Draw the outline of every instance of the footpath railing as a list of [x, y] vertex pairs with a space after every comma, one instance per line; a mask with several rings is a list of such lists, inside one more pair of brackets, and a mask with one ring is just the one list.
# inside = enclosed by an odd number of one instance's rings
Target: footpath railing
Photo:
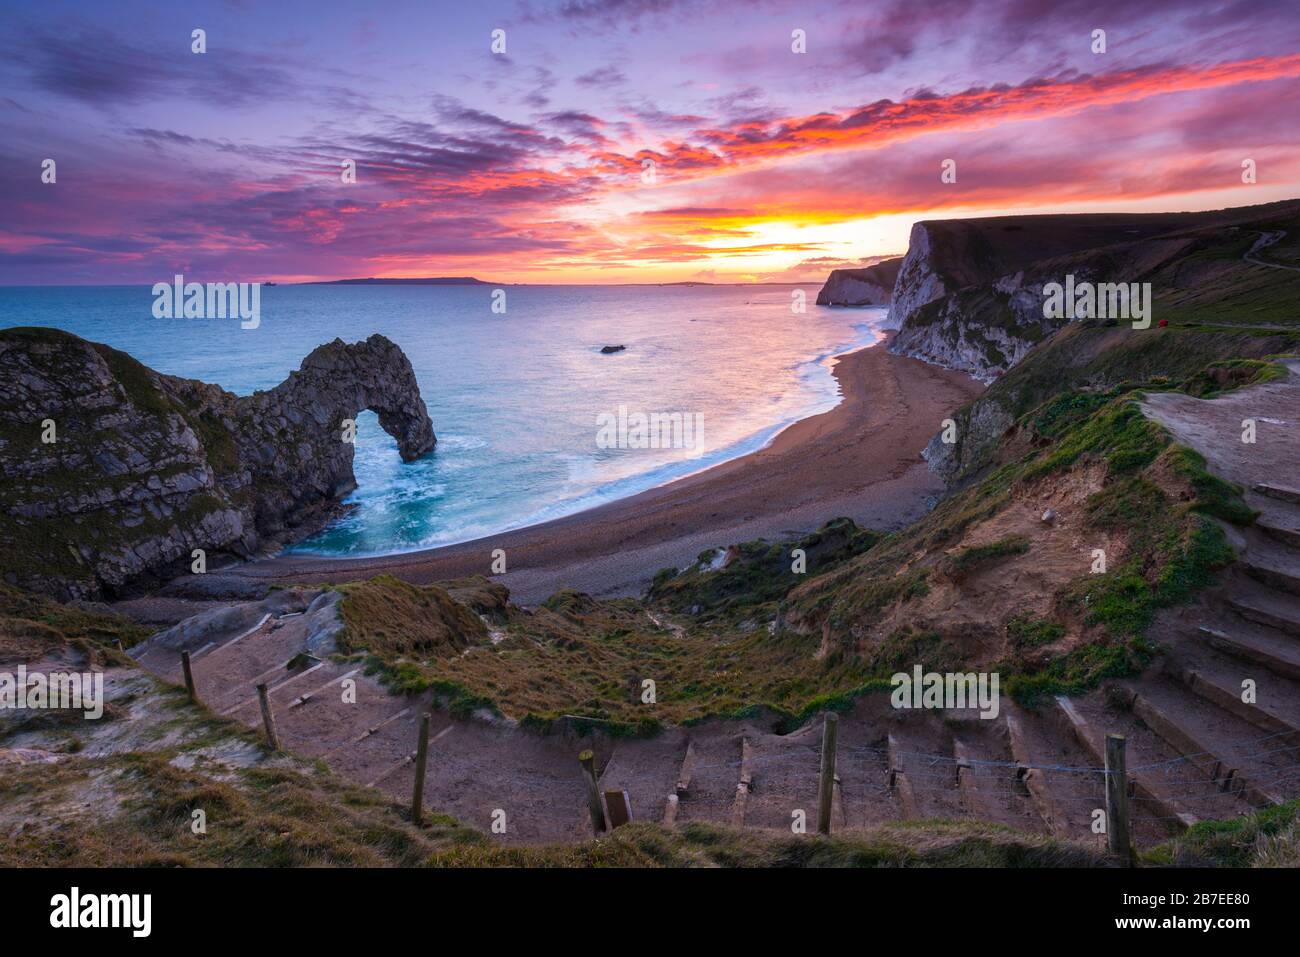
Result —
[[[963, 754], [932, 753], [877, 746], [855, 746], [844, 749], [847, 761], [869, 757], [882, 770], [880, 790], [903, 805], [906, 817], [917, 816], [927, 797], [936, 794], [940, 805], [967, 807], [966, 816], [979, 817], [968, 805], [1029, 798], [1050, 828], [1055, 818], [1091, 819], [1096, 833], [1105, 833], [1109, 851], [1126, 859], [1131, 856], [1135, 828], [1170, 828], [1225, 816], [1225, 806], [1239, 814], [1272, 806], [1300, 795], [1300, 731], [1282, 731], [1244, 741], [1234, 748], [1188, 753], [1166, 761], [1128, 766], [1125, 736], [1106, 734], [1103, 767], [979, 759]], [[803, 747], [778, 754], [755, 755], [748, 738], [742, 739], [742, 755], [736, 760], [684, 766], [674, 791], [665, 796], [664, 823], [673, 825], [680, 800], [689, 789], [692, 773], [735, 768], [738, 775], [731, 822], [741, 825], [756, 773], [806, 761], [805, 775], [816, 774], [817, 833], [830, 835], [839, 785], [838, 714], [825, 713], [820, 748]], [[592, 750], [578, 754], [593, 832], [599, 835], [632, 819], [627, 789], [601, 790]], [[417, 744], [409, 759], [416, 767], [411, 806], [412, 820], [421, 822], [428, 753], [430, 715], [421, 714]], [[278, 750], [278, 736], [265, 685], [257, 688], [267, 739]], [[196, 699], [188, 652], [183, 654], [183, 671], [190, 698]]]
[[[809, 774], [810, 756], [817, 758], [817, 833], [831, 833], [840, 762], [866, 758], [881, 770], [880, 791], [915, 809], [937, 795], [937, 804], [1001, 806], [1027, 798], [1038, 806], [1040, 816], [1085, 819], [1104, 835], [1110, 852], [1130, 858], [1134, 833], [1144, 828], [1148, 834], [1184, 827], [1196, 821], [1249, 813], [1300, 795], [1300, 732], [1267, 733], [1225, 750], [1184, 754], [1170, 760], [1128, 766], [1126, 737], [1116, 734], [1105, 735], [1105, 763], [1102, 767], [983, 759], [878, 746], [856, 746], [837, 753], [838, 716], [825, 714], [821, 749], [794, 749], [782, 754], [743, 755], [738, 759], [691, 766], [692, 773], [733, 768], [738, 774], [736, 807], [742, 809], [757, 772], [799, 765]], [[592, 751], [580, 754], [593, 832], [600, 835], [629, 816], [626, 790], [600, 791]], [[667, 794], [665, 821], [671, 823], [684, 786], [679, 781], [678, 793]], [[612, 800], [618, 807], [615, 823], [606, 814]]]

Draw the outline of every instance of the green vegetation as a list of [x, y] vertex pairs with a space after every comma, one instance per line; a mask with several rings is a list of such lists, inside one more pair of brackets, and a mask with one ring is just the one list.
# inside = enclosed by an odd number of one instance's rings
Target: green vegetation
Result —
[[1255, 359], [1229, 359], [1211, 363], [1184, 383], [1182, 390], [1200, 398], [1211, 398], [1225, 391], [1249, 385], [1256, 385], [1278, 380], [1286, 375], [1286, 370], [1279, 363]]
[[[1158, 609], [1186, 600], [1196, 590], [1211, 583], [1213, 571], [1230, 563], [1234, 555], [1221, 528], [1202, 516], [1209, 515], [1244, 524], [1253, 520], [1255, 513], [1244, 504], [1239, 489], [1205, 472], [1203, 457], [1185, 447], [1168, 444], [1153, 461], [1150, 475], [1173, 475], [1185, 482], [1194, 497], [1186, 504], [1169, 495], [1145, 473], [1117, 479], [1089, 499], [1087, 512], [1090, 527], [1128, 535], [1128, 557], [1118, 566], [1080, 580], [1062, 597], [1091, 625], [1103, 625], [1114, 635], [1142, 635]], [[1152, 449], [1132, 445], [1123, 453], [1125, 461], [1146, 461]]]
[[1265, 808], [1246, 816], [1224, 820], [1209, 820], [1198, 822], [1174, 840], [1142, 852], [1140, 862], [1151, 866], [1281, 867], [1294, 868], [1300, 866], [1300, 800], [1293, 800], [1283, 804]]
[[381, 661], [396, 661], [400, 656], [414, 654], [429, 658], [449, 657], [459, 654], [472, 645], [487, 640], [488, 628], [470, 607], [454, 599], [447, 589], [438, 585], [416, 586], [386, 574], [366, 582], [341, 586], [343, 597], [339, 609], [345, 629], [338, 642], [339, 650], [345, 654], [367, 651]]
[[1064, 637], [1066, 633], [1065, 627], [1055, 622], [1025, 614], [1017, 614], [1007, 621], [1006, 630], [1010, 646], [1018, 650], [1029, 649], [1053, 643]]
[[991, 542], [959, 549], [944, 559], [944, 569], [951, 577], [960, 577], [995, 560], [1028, 552], [1031, 546], [1029, 539], [1022, 535], [1013, 535]]
[[1192, 449], [1179, 446], [1170, 451], [1170, 460], [1174, 473], [1190, 485], [1196, 495], [1193, 510], [1236, 524], [1251, 524], [1259, 513], [1247, 506], [1241, 496], [1241, 490], [1231, 483], [1227, 482], [1208, 472], [1204, 457]]
[[1107, 534], [1114, 543], [1109, 568], [1096, 572], [1081, 555], [1078, 573], [1053, 595], [1048, 616], [1034, 616], [1032, 626], [1014, 619], [1007, 627], [1005, 650], [989, 639], [973, 645], [959, 620], [950, 636], [940, 621], [923, 622], [920, 631], [936, 632], [961, 650], [965, 668], [996, 659], [1014, 695], [1027, 702], [1045, 693], [1079, 693], [1105, 679], [1134, 673], [1147, 665], [1153, 651], [1142, 638], [1159, 609], [1184, 601], [1213, 580], [1214, 572], [1234, 560], [1224, 532], [1211, 518], [1244, 524], [1255, 519], [1237, 487], [1209, 473], [1200, 454], [1172, 442], [1165, 431], [1141, 412], [1139, 392], [1110, 391], [1060, 394], [1025, 412], [1001, 446], [1001, 461], [993, 463], [983, 479], [945, 498], [927, 517], [840, 566], [799, 586], [789, 596], [791, 618], [810, 630], [824, 625], [847, 653], [872, 661], [873, 650], [890, 642], [898, 623], [927, 613], [910, 605], [934, 587], [929, 571], [936, 566], [961, 588], [965, 577], [982, 575], [994, 562], [1034, 561], [1033, 537], [1017, 534], [977, 545], [962, 544], [969, 529], [1011, 507], [1044, 482], [1079, 481], [1101, 469], [1101, 486], [1082, 501], [1083, 530]]
[[[409, 866], [420, 864], [446, 844], [486, 840], [481, 834], [437, 814], [420, 829], [412, 826], [398, 807], [380, 792], [349, 786], [324, 771], [295, 762], [296, 766], [255, 765], [237, 769], [177, 767], [167, 750], [123, 752], [105, 757], [72, 757], [53, 765], [23, 765], [9, 770], [0, 793], [0, 807], [24, 806], [26, 826], [8, 832], [0, 850], [0, 866], [165, 867], [188, 866]], [[93, 787], [97, 795], [97, 814], [60, 814], [60, 802]], [[205, 814], [207, 833], [194, 835], [191, 826], [196, 809]]]
[[[1004, 688], [1021, 705], [1032, 705], [1044, 696], [1083, 694], [1107, 679], [1125, 677], [1141, 670], [1151, 661], [1152, 649], [1142, 638], [1124, 642], [1095, 642], [1079, 646], [1035, 669], [1027, 668], [1006, 678]], [[998, 671], [1013, 671], [1013, 666], [1005, 668], [999, 666]]]
[[1080, 419], [1074, 428], [1060, 433], [1060, 439], [1053, 449], [1023, 471], [1022, 479], [1028, 481], [1071, 466], [1085, 453], [1106, 459], [1112, 475], [1140, 469], [1151, 463], [1167, 440], [1160, 426], [1145, 417], [1136, 399], [1125, 397], [1110, 402], [1088, 417]]
[[[533, 612], [512, 606], [492, 640], [479, 637], [453, 655], [447, 649], [463, 646], [446, 642], [390, 644], [369, 659], [369, 665], [394, 691], [411, 692], [433, 689], [459, 714], [485, 707], [543, 729], [566, 715], [589, 719], [612, 734], [654, 734], [665, 724], [682, 724], [710, 717], [769, 712], [788, 721], [800, 720], [832, 696], [850, 697], [878, 687], [870, 682], [877, 672], [866, 661], [816, 657], [817, 639], [782, 629], [770, 634], [767, 619], [737, 626], [697, 624], [679, 632], [671, 621], [653, 618], [641, 603], [630, 599], [602, 601], [567, 590], [558, 593]], [[346, 586], [346, 606], [402, 609], [413, 587], [384, 577]], [[645, 679], [655, 681], [655, 705], [642, 702]], [[412, 634], [422, 634], [427, 618], [417, 618]], [[432, 615], [433, 630], [441, 629], [442, 612]], [[369, 623], [372, 630], [388, 627]]]
[[800, 579], [793, 570], [796, 549], [803, 552], [807, 576], [824, 572], [869, 549], [881, 539], [879, 534], [860, 528], [851, 519], [839, 518], [828, 522], [814, 533], [788, 543], [772, 543], [760, 540], [743, 543], [722, 552], [725, 567], [715, 570], [710, 567], [719, 553], [711, 550], [699, 556], [697, 563], [681, 573], [674, 569], [665, 569], [653, 580], [648, 599], [674, 612], [691, 613], [702, 620], [743, 618], [754, 614], [757, 607], [782, 600]]
[[10, 661], [35, 659], [67, 644], [96, 662], [125, 660], [118, 650], [119, 641], [122, 648], [128, 648], [147, 637], [152, 631], [121, 616], [85, 611], [0, 583], [0, 660]]
[[174, 411], [174, 406], [160, 389], [157, 380], [147, 367], [128, 354], [96, 342], [90, 346], [102, 357], [114, 379], [123, 390], [129, 402], [137, 409], [163, 420]]
[[[976, 428], [975, 422], [1017, 422], [1033, 412], [1031, 423], [1040, 437], [1055, 440], [1112, 398], [1137, 389], [1157, 390], [1180, 389], [1193, 395], [1209, 396], [1230, 388], [1272, 380], [1285, 372], [1268, 357], [1300, 351], [1300, 318], [1295, 309], [1295, 279], [1278, 307], [1290, 311], [1290, 316], [1262, 329], [1239, 325], [1199, 325], [1181, 322], [1176, 314], [1169, 316], [1170, 327], [1139, 330], [1079, 322], [1068, 324], [1031, 351], [1006, 374], [994, 381], [978, 399], [954, 413], [959, 441], [953, 451], [951, 481], [966, 479], [994, 466], [1000, 451], [997, 430]], [[1235, 315], [1235, 310], [1225, 309], [1219, 315]], [[1157, 300], [1157, 315], [1166, 315]], [[1250, 364], [1266, 363], [1265, 370]]]
[[878, 642], [873, 642], [863, 653], [873, 672], [882, 683], [887, 677], [899, 672], [910, 672], [914, 665], [920, 664], [925, 671], [946, 672], [961, 670], [964, 661], [961, 652], [939, 632], [919, 630], [913, 627], [905, 627], [893, 632]]

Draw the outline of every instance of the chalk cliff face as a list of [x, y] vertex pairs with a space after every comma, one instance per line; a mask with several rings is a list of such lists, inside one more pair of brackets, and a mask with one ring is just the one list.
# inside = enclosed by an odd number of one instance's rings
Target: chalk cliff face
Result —
[[[1222, 298], [1222, 290], [1259, 283], [1259, 272], [1240, 258], [1257, 236], [1296, 215], [1295, 202], [1196, 213], [1055, 215], [917, 222], [893, 292], [889, 319], [899, 327], [890, 351], [931, 361], [993, 383], [1037, 355], [1031, 374], [1009, 376], [1016, 381], [995, 387], [957, 414], [957, 442], [943, 443], [938, 434], [924, 453], [933, 470], [953, 482], [985, 464], [990, 450], [1034, 398], [1051, 394], [1050, 386], [1080, 377], [1088, 388], [1107, 387], [1117, 380], [1100, 352], [1078, 348], [1073, 337], [1070, 349], [1040, 350], [1083, 325], [1092, 330], [1078, 342], [1095, 340], [1093, 333], [1108, 335], [1107, 344], [1135, 351], [1141, 344], [1129, 338], [1158, 335], [1158, 322], [1184, 308], [1201, 312]], [[1044, 285], [1065, 282], [1070, 275], [1079, 283], [1149, 283], [1155, 300], [1151, 330], [1135, 330], [1127, 321], [1084, 322], [1044, 317]]]
[[1151, 233], [1153, 225], [1141, 223], [1142, 217], [1115, 217], [1125, 223], [1137, 219], [1136, 227], [1114, 223], [1108, 231], [1101, 217], [1046, 216], [922, 222], [915, 224], [894, 291], [890, 319], [900, 330], [891, 345], [891, 351], [931, 361], [990, 382], [1020, 361], [1028, 351], [1069, 321], [1045, 318], [1043, 286], [1074, 274], [1076, 281], [1128, 281], [1185, 249], [1188, 239], [1132, 241], [1133, 234]]
[[1152, 281], [1155, 293], [1184, 286], [1190, 277], [1206, 271], [1187, 259], [1218, 237], [1274, 215], [1277, 204], [1200, 213], [1048, 215], [917, 222], [892, 295], [890, 320], [900, 328], [890, 350], [965, 371], [986, 382], [999, 377], [1070, 320], [1044, 318], [1044, 284], [1064, 282], [1068, 273], [1079, 283]]
[[0, 573], [7, 582], [67, 599], [110, 597], [190, 569], [193, 549], [203, 549], [210, 563], [223, 554], [242, 556], [310, 532], [339, 511], [339, 499], [354, 488], [353, 445], [344, 441], [344, 421], [372, 408], [407, 462], [433, 450], [436, 440], [409, 361], [395, 344], [379, 335], [351, 345], [338, 340], [316, 348], [284, 382], [271, 390], [240, 398], [215, 385], [159, 374], [119, 351], [52, 329], [19, 328], [0, 331]]
[[863, 269], [834, 269], [816, 297], [816, 305], [860, 306], [869, 305], [888, 305], [899, 270], [903, 261], [902, 256], [881, 261]]

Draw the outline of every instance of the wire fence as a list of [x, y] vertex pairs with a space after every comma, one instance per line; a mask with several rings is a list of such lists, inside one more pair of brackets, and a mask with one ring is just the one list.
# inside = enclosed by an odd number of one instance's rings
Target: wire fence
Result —
[[[1046, 828], [1054, 833], [1096, 833], [1097, 811], [1112, 814], [1114, 795], [1108, 800], [1108, 770], [1103, 766], [1063, 762], [1039, 762], [974, 756], [989, 747], [983, 734], [970, 734], [966, 747], [961, 731], [949, 735], [948, 751], [927, 751], [909, 747], [878, 727], [875, 743], [836, 747], [834, 792], [842, 824], [900, 818], [974, 818]], [[1125, 768], [1125, 810], [1130, 832], [1144, 839], [1173, 831], [1197, 821], [1232, 818], [1300, 797], [1300, 730], [1264, 733], [1207, 750], [1189, 751], [1154, 728], [1136, 737], [1134, 755], [1178, 752], [1172, 757], [1130, 764]], [[740, 756], [684, 761], [672, 801], [693, 796], [680, 777], [712, 777], [704, 789], [712, 792], [714, 806], [734, 788], [737, 811], [731, 818], [744, 824], [743, 797], [753, 793], [765, 800], [769, 820], [780, 803], [824, 804], [828, 790], [821, 743], [807, 737], [758, 735], [742, 737]], [[643, 760], [633, 762], [639, 769], [619, 767], [611, 779], [609, 763], [601, 775], [607, 782], [652, 797], [662, 792], [671, 768], [647, 768]], [[1094, 743], [1078, 740], [1057, 755], [1098, 753]], [[413, 751], [370, 783], [376, 783], [417, 760]], [[700, 744], [706, 750], [734, 748], [734, 737]], [[1002, 740], [993, 747], [1001, 753], [1026, 751]], [[616, 764], [621, 747], [641, 747], [627, 741], [615, 749], [611, 763]], [[269, 737], [274, 735], [268, 707], [263, 709]], [[227, 711], [252, 705], [251, 697]], [[343, 742], [328, 752], [332, 755], [350, 743]], [[387, 720], [358, 739], [387, 726]], [[314, 697], [307, 693], [293, 704]], [[404, 708], [391, 721], [410, 712]]]
[[[885, 743], [837, 748], [835, 781], [853, 792], [841, 798], [854, 804], [852, 818], [919, 817], [984, 817], [1026, 823], [1037, 817], [1052, 831], [1096, 834], [1097, 812], [1107, 810], [1107, 770], [1104, 766], [998, 759], [910, 749]], [[1158, 838], [1197, 821], [1238, 817], [1300, 796], [1300, 731], [1266, 733], [1214, 751], [1200, 751], [1129, 765], [1125, 773], [1129, 828], [1138, 839]], [[807, 804], [816, 793], [822, 765], [820, 746], [810, 743], [773, 750], [770, 738], [751, 754], [690, 764], [691, 777], [712, 776], [708, 788], [726, 794], [728, 777], [756, 793], [779, 793], [790, 802]], [[652, 790], [663, 774], [617, 772], [619, 786]]]

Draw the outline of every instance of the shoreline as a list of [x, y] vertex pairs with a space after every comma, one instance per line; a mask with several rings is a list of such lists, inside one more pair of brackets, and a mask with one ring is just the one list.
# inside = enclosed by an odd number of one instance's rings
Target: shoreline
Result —
[[[831, 518], [846, 516], [880, 531], [900, 528], [926, 512], [926, 498], [943, 492], [943, 482], [931, 473], [919, 454], [951, 412], [980, 393], [984, 386], [967, 375], [887, 352], [892, 334], [886, 333], [878, 342], [834, 357], [832, 371], [843, 397], [834, 408], [791, 423], [759, 449], [630, 496], [547, 521], [458, 544], [380, 556], [338, 558], [296, 553], [284, 554], [221, 570], [219, 574], [274, 582], [341, 582], [388, 573], [419, 585], [483, 574], [506, 585], [517, 603], [534, 605], [564, 587], [604, 597], [640, 594], [659, 568], [688, 565], [705, 549], [757, 538], [788, 538], [810, 531]], [[506, 574], [491, 576], [492, 552], [499, 548], [506, 552]]]
[[[834, 387], [834, 394], [817, 403], [818, 409], [809, 408], [759, 429], [750, 436], [716, 450], [685, 471], [678, 471], [678, 462], [660, 465], [645, 475], [627, 476], [569, 499], [535, 509], [516, 524], [475, 534], [471, 537], [453, 541], [437, 542], [396, 550], [350, 554], [311, 551], [303, 546], [336, 520], [358, 506], [338, 502], [335, 514], [323, 521], [315, 531], [286, 543], [277, 551], [269, 551], [260, 561], [275, 557], [313, 561], [369, 561], [401, 558], [489, 540], [612, 505], [693, 477], [768, 449], [786, 431], [806, 419], [832, 411], [844, 401], [843, 384], [834, 372], [835, 365], [844, 357], [888, 341], [897, 331], [862, 323], [867, 331], [854, 341], [804, 360], [796, 368], [816, 366]], [[669, 472], [647, 485], [640, 484], [648, 475]], [[608, 490], [620, 485], [633, 485], [632, 489], [614, 492]]]

